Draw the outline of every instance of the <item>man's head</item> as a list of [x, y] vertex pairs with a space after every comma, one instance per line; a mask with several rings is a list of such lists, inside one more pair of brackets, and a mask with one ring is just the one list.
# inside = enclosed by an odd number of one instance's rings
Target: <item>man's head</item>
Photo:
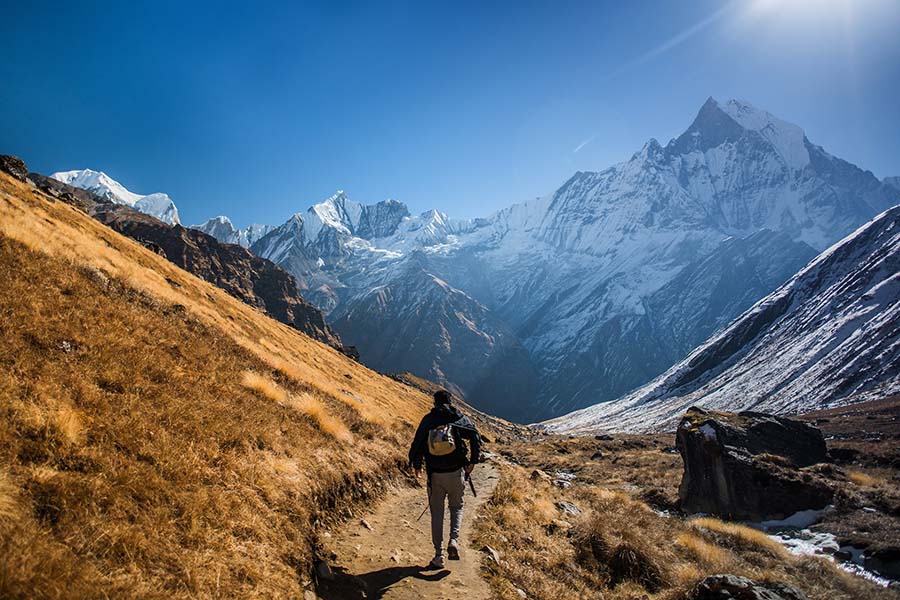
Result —
[[452, 395], [447, 390], [441, 389], [434, 393], [434, 402], [435, 406], [447, 405], [451, 405]]

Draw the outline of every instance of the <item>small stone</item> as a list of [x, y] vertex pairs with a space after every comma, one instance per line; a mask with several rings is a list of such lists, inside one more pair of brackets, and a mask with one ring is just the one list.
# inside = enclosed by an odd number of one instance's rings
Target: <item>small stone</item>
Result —
[[528, 597], [525, 591], [520, 588], [515, 588], [515, 590], [518, 596], [522, 598], [526, 598]]
[[595, 440], [602, 441], [612, 441], [613, 439], [612, 435], [606, 434], [595, 435]]
[[604, 454], [601, 450], [596, 450], [592, 455], [590, 459], [595, 460], [603, 458]]
[[536, 468], [531, 474], [529, 478], [533, 481], [540, 480], [547, 480], [551, 479], [549, 475], [545, 472]]
[[372, 531], [373, 529], [370, 523], [364, 519], [360, 521], [361, 525], [368, 530]]
[[498, 551], [487, 545], [486, 545], [480, 550], [487, 555], [488, 560], [499, 566], [500, 564], [500, 554]]
[[551, 522], [551, 528], [554, 530], [562, 530], [564, 531], [570, 529], [572, 526], [572, 524], [564, 520], [556, 519]]
[[331, 580], [334, 576], [333, 571], [330, 566], [326, 561], [321, 560], [316, 563], [315, 567], [315, 571], [317, 576], [320, 580]]
[[570, 487], [571, 486], [571, 482], [566, 480], [560, 479], [558, 479], [553, 481], [553, 485], [562, 489], [565, 489]]
[[575, 505], [570, 502], [566, 501], [561, 501], [556, 503], [556, 507], [561, 511], [566, 514], [573, 516], [577, 516], [581, 514], [581, 510]]

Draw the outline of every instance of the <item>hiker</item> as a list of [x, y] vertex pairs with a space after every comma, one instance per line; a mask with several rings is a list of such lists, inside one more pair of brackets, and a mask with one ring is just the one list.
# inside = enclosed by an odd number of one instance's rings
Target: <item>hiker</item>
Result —
[[[452, 396], [447, 390], [439, 390], [434, 395], [434, 407], [422, 420], [417, 430], [409, 452], [409, 459], [417, 479], [421, 479], [423, 459], [425, 464], [431, 521], [432, 539], [436, 554], [429, 565], [433, 568], [444, 568], [443, 531], [444, 503], [446, 497], [450, 512], [450, 533], [446, 556], [451, 560], [459, 560], [459, 537], [463, 511], [463, 497], [467, 478], [481, 456], [481, 438], [474, 424], [455, 407], [451, 404]], [[471, 453], [467, 456], [466, 439], [471, 443]]]

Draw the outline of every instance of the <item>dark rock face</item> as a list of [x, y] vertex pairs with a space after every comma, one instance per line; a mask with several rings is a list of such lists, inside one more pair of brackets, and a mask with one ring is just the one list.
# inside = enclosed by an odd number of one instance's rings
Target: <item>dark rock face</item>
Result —
[[323, 314], [300, 296], [294, 278], [275, 264], [255, 256], [242, 247], [230, 244], [222, 244], [209, 235], [177, 225], [170, 226], [154, 218], [120, 205], [107, 205], [98, 210], [91, 211], [94, 218], [125, 235], [141, 241], [144, 245], [153, 244], [152, 249], [158, 253], [162, 252], [171, 262], [213, 284], [245, 302], [265, 312], [277, 320], [292, 326], [312, 337], [336, 347], [340, 347], [340, 339], [326, 323]]
[[0, 155], [0, 171], [7, 173], [21, 181], [25, 181], [28, 174], [28, 170], [26, 165], [23, 160], [17, 157], [9, 155]]
[[832, 500], [833, 492], [814, 472], [801, 468], [826, 461], [826, 447], [821, 431], [806, 423], [762, 413], [748, 412], [735, 413], [709, 412], [691, 407], [682, 419], [676, 434], [676, 445], [684, 461], [684, 472], [679, 491], [682, 510], [694, 513], [699, 512], [715, 514], [731, 519], [754, 520], [782, 519], [802, 510], [823, 508]]
[[869, 555], [865, 555], [865, 566], [885, 577], [895, 580], [900, 580], [900, 547], [896, 546], [888, 546], [876, 550]]
[[115, 204], [88, 191], [76, 188], [41, 175], [32, 173], [28, 177], [39, 188], [86, 211], [94, 218], [122, 234], [128, 236], [187, 271], [215, 285], [235, 297], [276, 319], [336, 348], [341, 346], [340, 338], [325, 321], [321, 312], [302, 298], [291, 275], [270, 261], [257, 257], [241, 246], [220, 243], [213, 237], [196, 230], [168, 224], [123, 205]]
[[687, 598], [691, 600], [808, 600], [807, 596], [801, 591], [784, 583], [754, 581], [744, 577], [723, 574], [710, 576], [700, 582]]
[[452, 287], [430, 272], [426, 262], [414, 260], [405, 266], [405, 272], [397, 283], [378, 288], [354, 301], [352, 311], [338, 315], [332, 313], [334, 326], [344, 340], [357, 346], [368, 366], [383, 373], [407, 371], [445, 387], [480, 409], [502, 418], [518, 422], [529, 422], [537, 383], [537, 375], [527, 353], [514, 336], [489, 310], [466, 294]]

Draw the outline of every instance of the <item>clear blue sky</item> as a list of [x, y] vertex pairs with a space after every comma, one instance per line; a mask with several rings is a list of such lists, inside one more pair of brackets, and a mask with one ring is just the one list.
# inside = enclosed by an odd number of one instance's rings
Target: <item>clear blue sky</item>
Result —
[[803, 127], [812, 141], [880, 176], [900, 174], [900, 2], [893, 0], [712, 0], [548, 2], [393, 2], [249, 3], [86, 2], [53, 4], [33, 0], [6, 4], [0, 24], [0, 152], [20, 155], [39, 173], [87, 167], [104, 171], [137, 193], [169, 192], [187, 224], [225, 213], [241, 226], [250, 222], [275, 223], [342, 188], [363, 203], [397, 197], [417, 212], [434, 206], [454, 216], [479, 216], [512, 203], [550, 192], [576, 170], [599, 170], [628, 157], [652, 136], [664, 143], [684, 129], [707, 97], [745, 99]]

